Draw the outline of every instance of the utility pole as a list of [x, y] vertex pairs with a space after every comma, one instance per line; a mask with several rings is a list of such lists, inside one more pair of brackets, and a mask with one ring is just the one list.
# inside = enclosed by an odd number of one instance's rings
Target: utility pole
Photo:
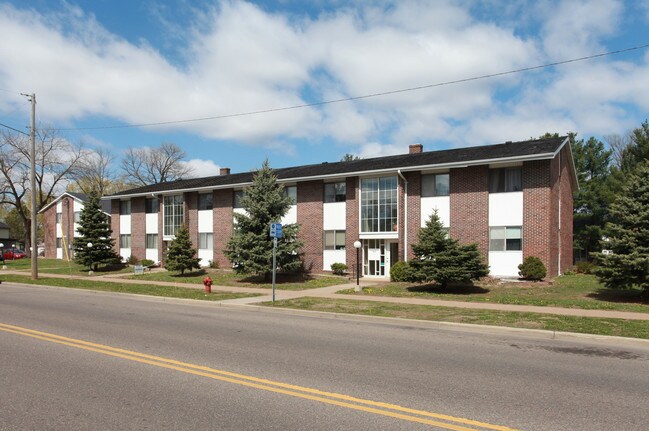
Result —
[[38, 263], [37, 259], [38, 255], [37, 242], [37, 228], [36, 193], [35, 164], [36, 151], [35, 150], [35, 125], [36, 103], [36, 98], [34, 93], [30, 94], [24, 94], [20, 93], [29, 99], [31, 103], [30, 143], [30, 159], [31, 164], [30, 169], [31, 206], [31, 236], [30, 240], [31, 244], [31, 276], [32, 280], [38, 279]]

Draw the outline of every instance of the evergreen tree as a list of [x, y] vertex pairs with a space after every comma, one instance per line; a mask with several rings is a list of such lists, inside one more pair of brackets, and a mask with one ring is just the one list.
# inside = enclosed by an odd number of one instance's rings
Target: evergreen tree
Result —
[[640, 287], [645, 295], [649, 294], [649, 162], [646, 161], [636, 167], [635, 173], [631, 175], [623, 188], [622, 193], [610, 208], [610, 221], [605, 228], [609, 239], [605, 247], [614, 253], [610, 254], [595, 253], [594, 257], [600, 267], [596, 272], [597, 276], [610, 288], [629, 288]]
[[189, 232], [186, 226], [182, 226], [177, 230], [174, 241], [173, 239], [168, 248], [165, 263], [165, 268], [171, 271], [180, 271], [181, 275], [187, 270], [196, 269], [200, 269], [200, 259], [196, 257], [196, 251], [193, 247], [189, 234]]
[[[252, 185], [245, 190], [245, 195], [241, 201], [246, 214], [234, 213], [235, 220], [234, 233], [228, 243], [224, 252], [233, 265], [235, 272], [245, 274], [264, 274], [267, 278], [272, 272], [273, 240], [269, 234], [270, 224], [274, 222], [280, 222], [281, 218], [286, 214], [293, 203], [290, 197], [284, 195], [284, 187], [277, 183], [277, 178], [266, 160], [258, 171], [254, 174]], [[299, 228], [297, 224], [282, 225], [283, 237], [278, 239], [278, 245], [276, 257], [278, 270], [288, 272], [299, 270], [302, 266], [299, 251], [303, 245], [297, 238]]]
[[[76, 262], [92, 270], [96, 270], [100, 264], [106, 265], [118, 262], [120, 260], [114, 249], [114, 241], [108, 218], [101, 210], [99, 198], [96, 194], [90, 194], [88, 202], [85, 203], [80, 215], [79, 227], [76, 229], [80, 236], [74, 238], [73, 244]], [[92, 246], [88, 247], [89, 242]]]
[[457, 240], [450, 239], [439, 218], [438, 213], [434, 212], [424, 227], [419, 230], [419, 242], [412, 245], [415, 258], [409, 261], [411, 269], [409, 276], [410, 281], [423, 282], [435, 282], [445, 288], [449, 283], [466, 282], [485, 276], [489, 273], [488, 266], [482, 260], [476, 244], [460, 245]]

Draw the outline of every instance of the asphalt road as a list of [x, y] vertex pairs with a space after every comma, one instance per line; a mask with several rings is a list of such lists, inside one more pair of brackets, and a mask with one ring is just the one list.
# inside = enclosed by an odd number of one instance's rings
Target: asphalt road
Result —
[[648, 345], [583, 340], [557, 341], [526, 334], [436, 326], [298, 316], [290, 313], [255, 311], [186, 302], [53, 288], [18, 287], [6, 283], [0, 284], [0, 430], [150, 429], [283, 430], [405, 430], [434, 429], [477, 430], [648, 430], [647, 403], [649, 396], [649, 349]]

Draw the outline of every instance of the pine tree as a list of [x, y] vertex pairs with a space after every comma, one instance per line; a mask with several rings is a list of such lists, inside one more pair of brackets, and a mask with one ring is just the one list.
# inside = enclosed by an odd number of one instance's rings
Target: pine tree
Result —
[[[118, 262], [120, 260], [114, 249], [114, 241], [107, 215], [101, 211], [99, 197], [95, 194], [90, 194], [88, 202], [85, 203], [80, 215], [79, 227], [76, 229], [80, 236], [74, 238], [73, 244], [76, 262], [92, 270], [96, 270], [100, 264], [106, 265]], [[89, 242], [92, 246], [88, 247]]]
[[412, 245], [415, 258], [409, 261], [410, 269], [409, 280], [419, 282], [434, 282], [444, 287], [451, 283], [467, 282], [487, 275], [489, 271], [487, 265], [483, 263], [476, 244], [460, 245], [457, 240], [450, 239], [439, 218], [438, 213], [434, 212], [424, 227], [419, 230], [419, 242]]
[[[272, 271], [273, 240], [269, 235], [270, 223], [279, 222], [287, 212], [292, 204], [290, 197], [284, 195], [284, 187], [277, 183], [277, 178], [266, 160], [253, 177], [253, 184], [245, 190], [245, 195], [242, 200], [242, 205], [245, 210], [245, 214], [235, 213], [235, 223], [234, 232], [225, 249], [225, 254], [231, 262], [236, 272], [244, 274], [263, 274], [268, 278]], [[299, 251], [303, 245], [297, 238], [299, 228], [297, 224], [282, 225], [283, 237], [279, 238], [276, 258], [278, 270], [285, 272], [290, 272], [298, 270], [302, 267]]]
[[186, 226], [181, 226], [177, 231], [174, 239], [170, 244], [168, 248], [165, 263], [165, 268], [171, 271], [180, 271], [181, 275], [187, 270], [196, 269], [200, 268], [200, 259], [196, 257], [196, 251], [193, 247], [189, 234], [189, 232]]
[[612, 250], [612, 254], [595, 253], [594, 257], [600, 267], [596, 272], [597, 276], [605, 283], [607, 287], [620, 289], [638, 287], [642, 289], [645, 295], [649, 295], [649, 160], [638, 166], [634, 174], [630, 175], [618, 199], [610, 207], [610, 221], [605, 228], [609, 239], [605, 248]]

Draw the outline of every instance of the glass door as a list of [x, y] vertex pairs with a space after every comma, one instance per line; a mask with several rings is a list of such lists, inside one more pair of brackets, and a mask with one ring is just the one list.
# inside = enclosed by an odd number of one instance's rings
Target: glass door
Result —
[[363, 241], [363, 275], [370, 277], [388, 277], [390, 273], [391, 262], [396, 262], [398, 254], [398, 245], [397, 241], [381, 239], [367, 239]]

